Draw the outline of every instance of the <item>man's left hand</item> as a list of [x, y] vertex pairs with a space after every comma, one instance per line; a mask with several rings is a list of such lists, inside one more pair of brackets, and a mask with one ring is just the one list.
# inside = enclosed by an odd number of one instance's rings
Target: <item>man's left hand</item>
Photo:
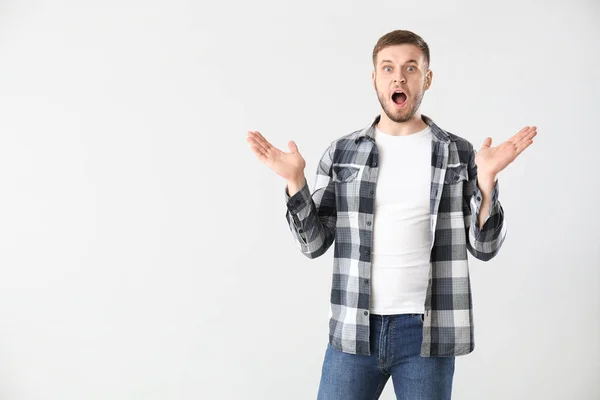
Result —
[[495, 147], [491, 147], [492, 141], [492, 137], [487, 137], [478, 153], [476, 155], [475, 162], [477, 166], [479, 176], [491, 179], [495, 179], [496, 175], [512, 162], [528, 147], [533, 143], [533, 139], [537, 134], [537, 130], [536, 126], [526, 126], [505, 142]]

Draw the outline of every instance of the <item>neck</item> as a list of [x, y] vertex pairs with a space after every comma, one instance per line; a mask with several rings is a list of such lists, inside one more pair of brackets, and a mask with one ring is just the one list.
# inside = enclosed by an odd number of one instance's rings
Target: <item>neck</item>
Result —
[[379, 122], [377, 123], [377, 127], [383, 132], [390, 135], [397, 136], [403, 136], [413, 134], [421, 131], [428, 126], [422, 119], [420, 112], [415, 113], [411, 119], [407, 121], [403, 122], [395, 122], [390, 119], [385, 112], [382, 112]]

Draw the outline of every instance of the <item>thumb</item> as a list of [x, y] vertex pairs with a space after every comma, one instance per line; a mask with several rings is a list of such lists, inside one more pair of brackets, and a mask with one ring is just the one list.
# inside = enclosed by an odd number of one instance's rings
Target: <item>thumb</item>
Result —
[[486, 148], [490, 148], [490, 147], [492, 143], [492, 138], [487, 136], [483, 143], [482, 148], [482, 149]]
[[288, 144], [288, 146], [292, 153], [299, 153], [298, 148], [294, 141], [289, 141]]

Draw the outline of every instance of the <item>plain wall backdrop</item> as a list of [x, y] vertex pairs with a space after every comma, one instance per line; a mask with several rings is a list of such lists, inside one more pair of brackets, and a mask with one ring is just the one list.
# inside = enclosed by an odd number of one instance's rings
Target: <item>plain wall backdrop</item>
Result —
[[[144, 1], [0, 1], [0, 400], [315, 399], [327, 340], [333, 249], [314, 261], [299, 253], [285, 219], [284, 180], [258, 161], [246, 142], [247, 130], [259, 130], [276, 146], [288, 152], [287, 142], [294, 139], [307, 162], [306, 175], [312, 191], [318, 159], [331, 141], [367, 125], [380, 111], [371, 80], [371, 52], [378, 38], [393, 29], [411, 29], [430, 44], [433, 82], [420, 109], [444, 129], [470, 140], [478, 150], [488, 135], [496, 146], [528, 124], [539, 128], [533, 145], [499, 175], [500, 199], [506, 213], [507, 239], [497, 257], [486, 263], [470, 258], [475, 324], [475, 352], [457, 359], [452, 398], [464, 400], [562, 399], [599, 399], [599, 184], [598, 171], [600, 84], [600, 7], [597, 1], [410, 2], [402, 1], [250, 2]], [[381, 399], [395, 399], [390, 381]]]

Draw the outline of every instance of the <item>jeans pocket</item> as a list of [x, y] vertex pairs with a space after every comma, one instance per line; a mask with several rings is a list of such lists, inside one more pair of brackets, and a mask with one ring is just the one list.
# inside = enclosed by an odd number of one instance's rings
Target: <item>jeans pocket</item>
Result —
[[416, 319], [418, 320], [416, 321], [422, 322], [420, 323], [424, 322], [424, 314], [418, 313], [413, 313], [415, 314], [410, 314]]

